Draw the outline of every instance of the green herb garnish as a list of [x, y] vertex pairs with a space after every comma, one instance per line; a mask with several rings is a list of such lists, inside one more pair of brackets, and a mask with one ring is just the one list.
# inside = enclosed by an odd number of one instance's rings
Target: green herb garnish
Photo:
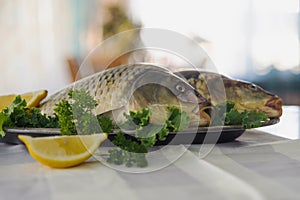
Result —
[[247, 118], [246, 116], [243, 120], [243, 126], [248, 129], [253, 128], [260, 127], [262, 124], [262, 122], [265, 122], [269, 120], [265, 113], [264, 113], [260, 111], [253, 110], [248, 113]]
[[97, 105], [96, 101], [90, 95], [87, 91], [83, 90], [73, 90], [75, 91], [70, 91], [69, 95], [72, 99], [73, 101], [72, 105], [73, 113], [74, 120], [77, 131], [80, 134], [90, 134], [97, 133], [101, 132], [101, 128], [100, 128], [98, 120], [94, 113], [94, 110]]
[[101, 132], [108, 133], [112, 133], [113, 129], [113, 128], [117, 128], [118, 127], [114, 127], [114, 125], [111, 119], [107, 116], [103, 115], [98, 115], [100, 116], [97, 116], [98, 121], [100, 126], [102, 130]]
[[0, 133], [1, 137], [5, 137], [5, 131], [4, 133], [3, 127], [25, 127], [42, 128], [40, 127], [49, 128], [56, 128], [60, 125], [58, 125], [58, 120], [56, 116], [51, 117], [41, 113], [40, 109], [36, 108], [28, 108], [27, 105], [26, 101], [21, 98], [21, 96], [17, 96], [14, 100], [7, 108], [3, 109], [0, 113]]
[[68, 96], [69, 94], [70, 101], [63, 100], [57, 104], [54, 110], [58, 118], [59, 123], [61, 130], [61, 135], [70, 135], [76, 133], [85, 134], [89, 134], [102, 132], [97, 118], [94, 114], [93, 111], [96, 106], [96, 102], [90, 95], [90, 94], [83, 90], [70, 90]]
[[107, 162], [119, 165], [125, 164], [127, 167], [131, 167], [135, 165], [138, 167], [145, 167], [149, 164], [148, 163], [145, 156], [147, 152], [147, 150], [145, 146], [137, 142], [132, 140], [125, 137], [124, 133], [120, 132], [115, 136], [115, 137], [113, 141], [112, 141], [114, 145], [118, 146], [120, 148], [115, 148], [109, 151], [110, 154], [107, 160]]
[[74, 119], [73, 114], [72, 108], [71, 104], [67, 101], [65, 100], [63, 100], [57, 104], [55, 109], [54, 110], [56, 114], [58, 117], [58, 122], [60, 127], [60, 131], [61, 135], [71, 135], [75, 133], [76, 132], [76, 128], [74, 123], [73, 120]]
[[226, 101], [226, 102], [218, 104], [215, 108], [215, 116], [212, 122], [212, 125], [241, 125], [245, 128], [247, 129], [252, 128], [256, 128], [262, 126], [262, 123], [268, 121], [268, 118], [266, 114], [260, 111], [256, 111], [256, 110], [251, 111], [245, 110], [241, 112], [234, 108], [235, 103], [230, 101]]
[[125, 127], [131, 130], [135, 130], [135, 140], [129, 139], [131, 138], [126, 138], [124, 133], [119, 132], [112, 142], [120, 148], [115, 148], [111, 150], [107, 161], [114, 164], [119, 165], [125, 164], [128, 167], [134, 166], [141, 167], [147, 167], [147, 161], [145, 157], [149, 147], [153, 147], [157, 141], [164, 141], [167, 137], [170, 132], [176, 132], [188, 128], [190, 122], [190, 118], [188, 116], [185, 112], [181, 112], [179, 108], [175, 107], [167, 107], [168, 117], [163, 124], [150, 124], [151, 115], [151, 111], [146, 108], [136, 112], [131, 111], [129, 115], [125, 114], [127, 121], [120, 126]]
[[10, 124], [11, 120], [10, 122], [10, 118], [9, 115], [4, 114], [6, 113], [1, 112], [0, 115], [0, 136], [3, 137], [5, 136], [5, 130], [4, 132], [3, 127], [8, 126], [8, 124]]
[[149, 122], [151, 114], [150, 110], [148, 108], [144, 108], [141, 110], [136, 112], [130, 111], [129, 115], [125, 114], [124, 115], [128, 120], [129, 121], [133, 122], [135, 125], [140, 126], [145, 126], [149, 124]]

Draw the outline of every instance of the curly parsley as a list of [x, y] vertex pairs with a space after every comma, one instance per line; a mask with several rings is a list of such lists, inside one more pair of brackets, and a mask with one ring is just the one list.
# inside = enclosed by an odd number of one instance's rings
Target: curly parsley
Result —
[[262, 122], [263, 123], [269, 120], [266, 114], [260, 111], [254, 110], [251, 111], [245, 110], [241, 112], [234, 108], [235, 104], [235, 103], [230, 101], [226, 101], [215, 106], [215, 117], [213, 118], [212, 125], [242, 125], [245, 129], [256, 128], [262, 126]]
[[130, 167], [134, 166], [141, 167], [146, 167], [147, 165], [146, 155], [149, 147], [153, 147], [157, 141], [164, 141], [167, 137], [170, 132], [176, 132], [188, 128], [190, 122], [190, 118], [185, 112], [181, 112], [179, 108], [175, 107], [167, 107], [168, 114], [168, 118], [166, 119], [164, 124], [151, 124], [150, 121], [151, 115], [151, 111], [147, 108], [135, 112], [131, 111], [129, 115], [125, 114], [127, 120], [122, 126], [123, 128], [126, 127], [130, 130], [135, 130], [135, 135], [134, 139], [126, 138], [125, 133], [119, 132], [117, 135], [112, 141], [112, 143], [119, 147], [115, 148], [109, 151], [109, 156], [107, 161], [114, 164], [119, 165], [125, 164], [125, 166]]
[[21, 96], [17, 96], [14, 100], [7, 108], [3, 109], [0, 113], [0, 134], [3, 138], [5, 135], [5, 131], [4, 133], [3, 127], [24, 127], [43, 128], [41, 127], [48, 128], [58, 128], [59, 126], [57, 116], [45, 116], [47, 115], [41, 113], [40, 109], [36, 108], [31, 108], [27, 107], [27, 105], [26, 101], [21, 98]]

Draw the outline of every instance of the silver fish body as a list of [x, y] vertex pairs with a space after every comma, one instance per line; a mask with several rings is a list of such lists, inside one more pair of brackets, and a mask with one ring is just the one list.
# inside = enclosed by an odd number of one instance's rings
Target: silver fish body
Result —
[[72, 89], [80, 90], [84, 89], [95, 99], [98, 105], [95, 110], [95, 114], [99, 115], [107, 112], [120, 110], [128, 112], [130, 110], [136, 110], [145, 107], [150, 107], [154, 105], [165, 106], [180, 106], [188, 112], [192, 114], [194, 119], [201, 126], [209, 125], [209, 120], [205, 114], [204, 118], [199, 115], [201, 108], [209, 105], [209, 102], [195, 91], [186, 81], [164, 68], [149, 64], [132, 64], [108, 69], [97, 73], [82, 79], [68, 86], [48, 97], [42, 102], [41, 109], [44, 114], [52, 115], [56, 104], [64, 99], [67, 100], [69, 91]]

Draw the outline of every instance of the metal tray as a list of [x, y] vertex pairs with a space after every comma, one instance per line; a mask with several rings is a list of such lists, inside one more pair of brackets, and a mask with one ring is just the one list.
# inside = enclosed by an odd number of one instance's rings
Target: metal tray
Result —
[[[245, 129], [241, 126], [213, 126], [209, 127], [200, 127], [179, 132], [175, 133], [170, 133], [165, 141], [158, 141], [155, 145], [178, 144], [202, 144], [205, 138], [205, 143], [222, 143], [229, 142], [233, 141], [244, 133]], [[60, 130], [52, 128], [5, 128], [6, 133], [5, 137], [1, 138], [0, 142], [4, 143], [15, 144], [21, 144], [22, 142], [18, 139], [18, 135], [28, 135], [34, 137], [42, 137], [60, 135]], [[101, 146], [110, 146], [113, 144], [110, 142], [120, 130], [114, 130], [114, 133], [109, 134], [108, 139], [110, 140], [105, 141]], [[262, 126], [267, 126], [275, 124], [279, 122], [279, 118], [274, 118], [267, 123]], [[126, 137], [129, 138], [134, 138], [134, 132], [127, 132]], [[210, 137], [206, 137], [208, 133]]]

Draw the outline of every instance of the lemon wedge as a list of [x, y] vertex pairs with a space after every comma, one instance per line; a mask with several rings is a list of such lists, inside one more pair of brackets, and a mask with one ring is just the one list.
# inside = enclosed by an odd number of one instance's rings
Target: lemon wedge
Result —
[[26, 146], [31, 156], [36, 160], [45, 165], [55, 168], [65, 168], [75, 166], [83, 162], [89, 158], [97, 149], [102, 142], [107, 138], [107, 134], [101, 133], [102, 134], [83, 135], [61, 136], [35, 137], [20, 135], [18, 137]]
[[[47, 95], [47, 90], [37, 90], [39, 91], [27, 92], [29, 93], [20, 94], [22, 99], [25, 99], [26, 102], [28, 107], [36, 107], [39, 105], [40, 101], [44, 99]], [[11, 95], [6, 95], [0, 96], [0, 111], [9, 106], [15, 98], [16, 98], [17, 94], [9, 94]]]
[[46, 91], [48, 90], [37, 90], [39, 91], [30, 92], [22, 94], [21, 93], [21, 98], [25, 99], [26, 103], [27, 101], [27, 106], [30, 107], [37, 107], [41, 101], [42, 100], [46, 97], [48, 92]]

